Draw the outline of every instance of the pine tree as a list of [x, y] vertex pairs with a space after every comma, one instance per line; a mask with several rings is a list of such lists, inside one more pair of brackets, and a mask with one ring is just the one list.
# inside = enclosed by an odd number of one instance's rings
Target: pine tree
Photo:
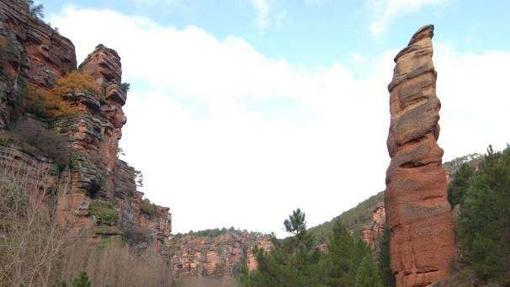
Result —
[[324, 281], [331, 286], [352, 286], [354, 274], [356, 269], [353, 267], [352, 260], [354, 248], [354, 241], [350, 233], [338, 219], [334, 224], [333, 229], [333, 234], [329, 240], [328, 252], [324, 257], [322, 261], [321, 268], [324, 269]]
[[395, 287], [395, 278], [393, 273], [391, 269], [390, 260], [390, 232], [387, 226], [384, 231], [383, 237], [380, 243], [380, 249], [378, 267], [379, 265], [379, 270], [382, 281], [386, 287]]
[[461, 203], [469, 185], [469, 181], [474, 174], [474, 169], [467, 163], [463, 163], [455, 173], [453, 179], [450, 183], [448, 187], [448, 199], [452, 208]]
[[370, 255], [366, 255], [362, 260], [358, 268], [356, 275], [354, 287], [383, 287], [383, 285], [378, 272], [377, 267], [374, 261]]
[[510, 205], [510, 147], [506, 148], [503, 152], [495, 153], [490, 146], [488, 151], [478, 170], [470, 181], [464, 197], [458, 222], [458, 240], [460, 244], [462, 262], [475, 271], [482, 280], [503, 286], [510, 284], [509, 272], [510, 268], [510, 218], [508, 209]]

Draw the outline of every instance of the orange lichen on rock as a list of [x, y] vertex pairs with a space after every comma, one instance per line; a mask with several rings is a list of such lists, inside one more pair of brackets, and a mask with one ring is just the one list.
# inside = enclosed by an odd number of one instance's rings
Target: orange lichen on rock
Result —
[[389, 153], [392, 159], [387, 172], [385, 202], [387, 218], [391, 234], [390, 245], [391, 267], [395, 275], [398, 287], [412, 287], [425, 286], [449, 276], [449, 267], [456, 254], [456, 250], [451, 209], [447, 199], [447, 175], [442, 166], [443, 151], [437, 144], [439, 133], [439, 116], [440, 102], [436, 95], [436, 72], [432, 61], [433, 47], [432, 49], [433, 25], [422, 27], [413, 37], [408, 46], [395, 57], [396, 64], [392, 81], [389, 85], [391, 122], [387, 144]]

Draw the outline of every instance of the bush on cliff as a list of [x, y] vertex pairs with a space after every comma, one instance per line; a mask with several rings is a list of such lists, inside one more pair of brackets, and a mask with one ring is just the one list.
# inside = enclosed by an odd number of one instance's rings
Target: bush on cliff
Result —
[[[27, 144], [38, 149], [44, 155], [53, 160], [58, 165], [61, 170], [65, 168], [70, 163], [71, 155], [71, 149], [67, 140], [64, 136], [57, 133], [52, 130], [46, 128], [44, 124], [33, 119], [27, 118], [28, 119], [23, 119], [16, 123], [11, 132], [22, 144], [22, 149]], [[28, 152], [33, 152], [33, 150], [28, 150]]]
[[119, 216], [118, 212], [114, 209], [111, 203], [103, 200], [93, 200], [89, 206], [89, 213], [95, 217], [98, 224], [110, 225], [111, 226], [117, 223]]
[[152, 218], [156, 217], [159, 211], [159, 210], [158, 206], [152, 203], [151, 203], [149, 199], [144, 199], [140, 207], [140, 210], [142, 213], [150, 218]]
[[31, 16], [37, 18], [44, 18], [44, 6], [41, 4], [35, 4], [34, 0], [25, 0], [29, 7], [29, 11]]
[[32, 85], [28, 85], [25, 100], [25, 111], [45, 119], [54, 119], [72, 116], [79, 114], [80, 109], [64, 98], [69, 94], [78, 92], [87, 93], [98, 94], [100, 90], [98, 85], [91, 76], [82, 73], [77, 71], [74, 71], [57, 80], [55, 87], [48, 89]]
[[486, 282], [503, 286], [510, 284], [510, 218], [509, 214], [510, 200], [510, 146], [501, 152], [494, 152], [490, 146], [484, 159], [480, 164], [479, 169], [460, 192], [464, 194], [461, 205], [461, 210], [457, 225], [458, 239], [460, 247], [461, 262], [469, 269], [474, 270], [480, 279]]

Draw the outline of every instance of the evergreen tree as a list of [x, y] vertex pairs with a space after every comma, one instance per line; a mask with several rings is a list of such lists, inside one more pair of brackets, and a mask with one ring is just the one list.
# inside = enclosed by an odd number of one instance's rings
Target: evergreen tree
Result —
[[390, 232], [387, 226], [384, 231], [383, 237], [380, 243], [380, 250], [378, 263], [380, 275], [384, 286], [389, 287], [395, 287], [395, 278], [393, 273], [391, 269], [390, 260]]
[[352, 265], [352, 255], [354, 248], [354, 241], [349, 232], [341, 222], [338, 220], [334, 223], [333, 234], [329, 241], [328, 252], [324, 257], [321, 264], [326, 273], [324, 278], [327, 284], [331, 286], [353, 286], [352, 276], [348, 274], [353, 274], [355, 270]]
[[383, 287], [383, 285], [376, 265], [374, 261], [370, 255], [366, 255], [362, 260], [359, 266], [356, 274], [355, 283], [353, 286], [358, 287]]
[[75, 287], [91, 287], [91, 282], [88, 277], [86, 272], [80, 272], [78, 276], [74, 278], [74, 279], [72, 282], [72, 286]]
[[458, 224], [458, 240], [460, 244], [462, 261], [477, 273], [483, 281], [504, 284], [510, 284], [510, 230], [510, 218], [509, 214], [510, 200], [510, 150], [508, 146], [503, 152], [495, 153], [490, 146], [487, 155], [481, 163], [479, 169], [471, 179], [465, 193]]
[[448, 199], [452, 208], [458, 204], [462, 202], [463, 197], [465, 194], [469, 185], [469, 181], [474, 174], [474, 168], [467, 163], [463, 163], [454, 174], [453, 179], [450, 183], [448, 187]]

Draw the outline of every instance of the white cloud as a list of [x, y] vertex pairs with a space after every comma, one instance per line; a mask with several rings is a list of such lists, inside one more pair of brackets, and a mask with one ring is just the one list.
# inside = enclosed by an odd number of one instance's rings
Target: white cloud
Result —
[[257, 15], [256, 20], [257, 27], [261, 30], [265, 30], [266, 29], [273, 25], [280, 26], [285, 19], [287, 15], [286, 10], [280, 9], [278, 0], [249, 0], [251, 4]]
[[[353, 52], [353, 57], [363, 62], [370, 72], [360, 79], [353, 76], [354, 72], [337, 63], [322, 69], [296, 67], [284, 60], [277, 60], [266, 57], [241, 38], [231, 37], [220, 40], [199, 27], [190, 26], [181, 30], [157, 24], [145, 18], [132, 18], [112, 11], [85, 10], [69, 8], [51, 18], [51, 22], [59, 26], [62, 34], [70, 36], [77, 48], [80, 60], [100, 42], [117, 50], [123, 59], [124, 80], [132, 83], [126, 110], [128, 120], [121, 143], [130, 163], [145, 173], [145, 192], [152, 200], [172, 208], [175, 231], [231, 226], [258, 231], [282, 233], [282, 221], [293, 209], [300, 207], [306, 211], [311, 226], [327, 220], [384, 188], [384, 179], [388, 158], [385, 144], [389, 121], [387, 84], [390, 80], [393, 67], [392, 58], [396, 51], [390, 51], [372, 59]], [[443, 103], [441, 140], [448, 158], [474, 151], [482, 151], [488, 143], [510, 143], [510, 135], [504, 133], [510, 120], [510, 98], [504, 96], [506, 67], [510, 66], [510, 53], [459, 54], [451, 47], [439, 45], [435, 55], [439, 72], [438, 93]]]
[[386, 30], [396, 17], [407, 14], [414, 13], [427, 6], [437, 6], [445, 4], [453, 0], [368, 0], [373, 11], [375, 20], [371, 22], [369, 27], [370, 31], [374, 36], [378, 36]]

